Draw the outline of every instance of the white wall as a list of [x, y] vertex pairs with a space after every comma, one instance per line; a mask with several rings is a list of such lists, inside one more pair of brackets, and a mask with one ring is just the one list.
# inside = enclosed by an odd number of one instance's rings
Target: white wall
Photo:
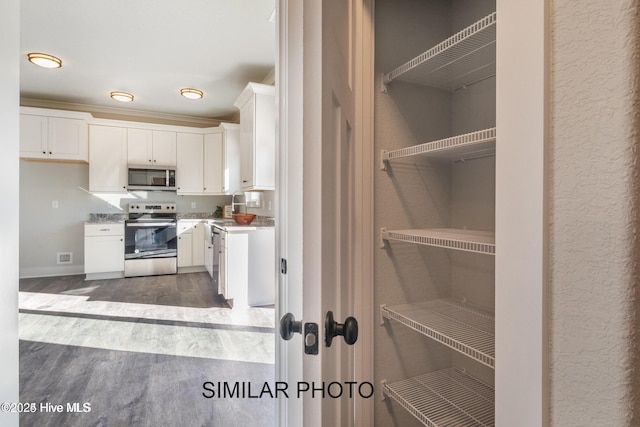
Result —
[[[275, 191], [260, 191], [261, 197], [261, 207], [251, 207], [247, 208], [247, 213], [253, 213], [260, 216], [274, 217], [275, 211]], [[244, 199], [240, 198], [239, 201], [244, 203]], [[240, 211], [243, 211], [244, 207], [240, 207]]]
[[[3, 0], [0, 4], [0, 65], [0, 121], [2, 154], [0, 158], [0, 193], [4, 207], [0, 210], [0, 295], [0, 402], [19, 402], [18, 337], [18, 250], [18, 207], [19, 192], [18, 188], [19, 116], [19, 0]], [[0, 411], [0, 425], [10, 427], [18, 425], [18, 413], [8, 414]]]
[[[222, 206], [231, 202], [231, 196], [179, 196], [174, 192], [135, 192], [119, 194], [92, 194], [87, 191], [89, 182], [89, 166], [84, 164], [20, 161], [20, 277], [33, 277], [84, 273], [84, 256], [83, 223], [88, 220], [90, 213], [126, 213], [127, 204], [139, 200], [162, 202], [177, 202], [178, 213], [213, 213], [218, 205]], [[69, 265], [57, 265], [57, 252], [73, 252], [73, 263]], [[58, 208], [51, 208], [54, 200], [58, 202]]]
[[628, 0], [587, 1], [555, 0], [552, 16], [553, 30], [553, 105], [552, 139], [550, 165], [551, 189], [551, 220], [550, 237], [551, 259], [551, 424], [555, 426], [582, 426], [586, 425], [631, 426], [638, 425], [638, 352], [638, 256], [636, 238], [638, 223], [638, 80], [638, 1]]

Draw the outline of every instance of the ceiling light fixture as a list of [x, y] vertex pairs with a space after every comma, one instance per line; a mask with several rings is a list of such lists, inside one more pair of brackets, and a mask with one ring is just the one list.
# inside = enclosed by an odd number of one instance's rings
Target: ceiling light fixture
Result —
[[34, 64], [44, 68], [54, 69], [55, 68], [60, 68], [62, 65], [62, 61], [58, 58], [54, 56], [46, 54], [40, 53], [29, 53], [27, 56], [29, 61]]
[[114, 91], [115, 92], [110, 92], [110, 97], [114, 99], [115, 100], [122, 102], [131, 102], [134, 100], [134, 96], [131, 94], [126, 92]]
[[184, 88], [180, 90], [180, 94], [184, 97], [191, 99], [199, 99], [203, 97], [203, 92], [199, 90], [192, 88]]

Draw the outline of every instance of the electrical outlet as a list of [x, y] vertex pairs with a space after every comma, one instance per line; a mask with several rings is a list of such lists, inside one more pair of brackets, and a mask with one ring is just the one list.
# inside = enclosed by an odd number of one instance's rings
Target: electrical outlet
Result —
[[57, 209], [59, 205], [58, 206], [58, 202], [57, 200], [53, 200], [52, 203], [52, 208]]
[[191, 208], [194, 209], [196, 208], [196, 202], [191, 202]]

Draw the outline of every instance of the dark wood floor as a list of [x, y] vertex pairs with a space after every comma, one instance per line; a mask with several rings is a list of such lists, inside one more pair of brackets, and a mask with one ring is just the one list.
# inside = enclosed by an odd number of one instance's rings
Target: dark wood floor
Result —
[[88, 296], [90, 301], [103, 301], [202, 308], [219, 307], [229, 307], [224, 298], [217, 293], [217, 287], [209, 275], [205, 272], [182, 274], [102, 280], [85, 281], [83, 275], [20, 279], [19, 289], [23, 292], [81, 295]]

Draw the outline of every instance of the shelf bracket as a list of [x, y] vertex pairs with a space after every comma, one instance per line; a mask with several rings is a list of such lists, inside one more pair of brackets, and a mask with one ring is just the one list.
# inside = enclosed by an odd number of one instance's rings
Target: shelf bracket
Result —
[[379, 311], [380, 317], [380, 326], [384, 326], [385, 324], [385, 319], [389, 318], [388, 317], [387, 315], [386, 304], [381, 304], [380, 307], [380, 313]]
[[381, 75], [381, 92], [383, 93], [387, 93], [387, 85], [389, 82], [387, 79], [387, 74], [383, 73]]
[[388, 240], [388, 236], [387, 229], [383, 227], [383, 228], [380, 229], [380, 233], [379, 244], [381, 249], [385, 249], [386, 247], [386, 240]]
[[389, 164], [389, 155], [387, 150], [381, 150], [381, 170], [386, 171], [388, 170]]
[[384, 379], [382, 380], [381, 381], [381, 387], [382, 391], [381, 396], [381, 400], [384, 401], [386, 400], [386, 394], [387, 386], [386, 388], [387, 381], [388, 380]]

